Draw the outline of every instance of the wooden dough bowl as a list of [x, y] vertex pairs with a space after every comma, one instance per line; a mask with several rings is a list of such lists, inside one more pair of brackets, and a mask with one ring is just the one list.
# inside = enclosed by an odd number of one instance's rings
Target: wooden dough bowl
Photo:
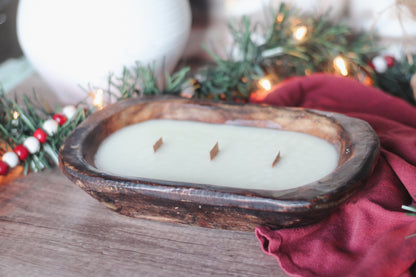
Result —
[[[366, 179], [371, 173], [379, 153], [379, 140], [372, 128], [364, 121], [339, 114], [298, 108], [276, 107], [246, 104], [242, 105], [179, 98], [168, 96], [157, 96], [145, 98], [123, 100], [91, 115], [72, 132], [61, 147], [59, 155], [61, 169], [66, 176], [85, 191], [109, 208], [121, 214], [133, 217], [231, 230], [251, 231], [258, 226], [267, 226], [274, 228], [299, 226], [315, 223], [331, 213], [334, 209], [363, 187]], [[101, 142], [108, 136], [123, 127], [151, 119], [165, 119], [198, 121], [212, 123], [243, 125], [286, 130], [306, 133], [322, 138], [333, 144], [339, 153], [338, 166], [333, 172], [321, 179], [298, 188], [285, 190], [264, 190], [231, 188], [209, 185], [166, 181], [144, 178], [129, 178], [111, 175], [96, 168], [94, 164], [94, 156]]]

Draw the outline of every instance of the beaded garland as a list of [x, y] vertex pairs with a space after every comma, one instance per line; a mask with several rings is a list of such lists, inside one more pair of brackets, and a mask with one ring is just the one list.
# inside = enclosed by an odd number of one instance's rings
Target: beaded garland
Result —
[[18, 145], [11, 151], [4, 153], [0, 162], [0, 175], [7, 175], [10, 169], [16, 167], [20, 162], [26, 160], [30, 154], [34, 154], [38, 152], [41, 148], [41, 144], [44, 144], [47, 140], [48, 136], [52, 136], [58, 131], [58, 127], [64, 125], [67, 121], [71, 120], [77, 111], [76, 107], [71, 105], [63, 107], [62, 113], [58, 113], [53, 115], [51, 119], [44, 121], [41, 128], [36, 129], [33, 133], [33, 135], [26, 138], [23, 143]]
[[378, 73], [382, 73], [387, 72], [385, 71], [389, 68], [395, 67], [394, 66], [396, 62], [395, 58], [393, 56], [387, 55], [386, 56], [378, 55], [379, 56], [375, 56], [369, 63], [369, 66]]

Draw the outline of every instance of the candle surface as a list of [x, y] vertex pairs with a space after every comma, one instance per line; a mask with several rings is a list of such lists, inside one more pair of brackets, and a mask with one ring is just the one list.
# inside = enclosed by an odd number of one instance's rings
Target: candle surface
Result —
[[[140, 177], [153, 179], [251, 189], [280, 190], [299, 187], [320, 179], [330, 173], [336, 168], [338, 161], [338, 154], [334, 146], [322, 139], [308, 134], [264, 128], [204, 123], [198, 122], [155, 119], [124, 127], [107, 137], [100, 145], [95, 156], [95, 163], [98, 169], [116, 175], [128, 177]], [[219, 151], [213, 160], [210, 160], [210, 151], [218, 141]], [[153, 146], [162, 137], [163, 143], [155, 153]], [[277, 163], [272, 167], [274, 159], [280, 150], [280, 157]]]

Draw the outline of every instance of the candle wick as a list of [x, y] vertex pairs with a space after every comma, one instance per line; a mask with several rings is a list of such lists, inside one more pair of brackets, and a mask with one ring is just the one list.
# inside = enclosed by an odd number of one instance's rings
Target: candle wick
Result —
[[155, 143], [153, 146], [153, 150], [155, 154], [157, 150], [162, 146], [163, 142], [163, 140], [161, 136]]
[[210, 160], [212, 161], [217, 155], [219, 151], [218, 141], [217, 143], [216, 141], [216, 143], [212, 149], [210, 151]]
[[277, 164], [280, 159], [280, 151], [278, 151], [276, 156], [274, 160], [273, 159], [272, 167], [273, 167]]

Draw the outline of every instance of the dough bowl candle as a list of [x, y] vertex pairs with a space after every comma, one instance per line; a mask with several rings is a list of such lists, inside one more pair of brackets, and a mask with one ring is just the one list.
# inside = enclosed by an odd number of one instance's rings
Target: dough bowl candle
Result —
[[[125, 127], [106, 138], [99, 147], [95, 157], [95, 165], [102, 170], [119, 176], [140, 177], [181, 182], [205, 184], [237, 188], [278, 190], [294, 188], [316, 181], [333, 171], [337, 167], [338, 155], [334, 146], [321, 138], [301, 133], [264, 128], [235, 126], [223, 124], [212, 124], [189, 121], [167, 120], [147, 120], [146, 121]], [[218, 148], [215, 158], [210, 156], [210, 150], [216, 144]], [[163, 142], [158, 150], [154, 151], [153, 146], [161, 137]], [[274, 163], [277, 155], [279, 160]]]
[[371, 127], [364, 121], [337, 114], [302, 109], [260, 106], [256, 105], [234, 105], [162, 96], [139, 99], [131, 99], [119, 102], [91, 115], [67, 139], [60, 151], [60, 165], [63, 172], [80, 187], [111, 209], [128, 216], [197, 225], [205, 227], [250, 231], [261, 224], [274, 228], [305, 225], [320, 220], [364, 185], [365, 178], [370, 174], [379, 151], [378, 139]]

